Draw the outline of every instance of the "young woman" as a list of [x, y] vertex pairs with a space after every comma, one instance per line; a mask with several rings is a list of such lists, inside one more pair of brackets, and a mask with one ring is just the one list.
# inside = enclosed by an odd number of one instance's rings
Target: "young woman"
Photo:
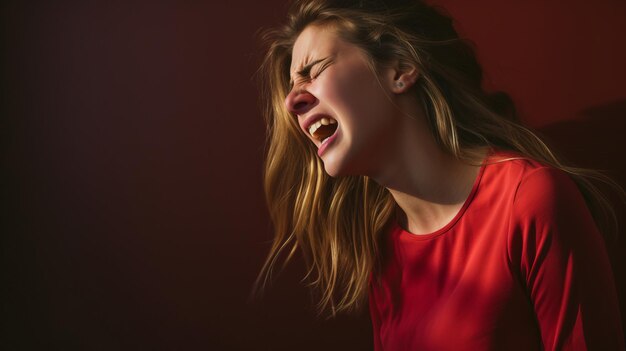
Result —
[[518, 123], [512, 103], [504, 93], [488, 93], [481, 87], [482, 72], [469, 45], [457, 35], [449, 18], [419, 0], [360, 1], [305, 0], [294, 3], [285, 26], [265, 33], [270, 45], [261, 70], [265, 98], [268, 136], [265, 182], [267, 201], [277, 235], [257, 283], [262, 288], [280, 257], [286, 261], [300, 248], [310, 269], [307, 278], [320, 297], [320, 309], [334, 313], [361, 308], [369, 301], [376, 350], [499, 350], [624, 349], [624, 343], [614, 283], [600, 231], [613, 231], [611, 208], [590, 181], [603, 178], [597, 173], [563, 166], [534, 134]]

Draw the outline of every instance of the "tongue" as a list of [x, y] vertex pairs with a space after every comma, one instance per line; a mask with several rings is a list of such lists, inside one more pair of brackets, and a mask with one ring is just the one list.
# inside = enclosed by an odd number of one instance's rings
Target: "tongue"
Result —
[[337, 128], [337, 124], [335, 123], [336, 124], [324, 125], [323, 125], [317, 129], [313, 135], [315, 138], [321, 141], [330, 136], [335, 132]]

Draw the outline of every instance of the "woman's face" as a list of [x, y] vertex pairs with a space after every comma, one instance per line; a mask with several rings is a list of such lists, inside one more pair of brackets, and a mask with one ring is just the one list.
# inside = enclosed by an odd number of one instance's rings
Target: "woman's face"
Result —
[[290, 71], [293, 87], [286, 99], [287, 110], [296, 115], [302, 131], [318, 148], [318, 154], [324, 163], [326, 172], [331, 176], [350, 175], [371, 175], [381, 167], [399, 125], [396, 120], [399, 111], [392, 102], [392, 94], [386, 87], [393, 76], [389, 69], [381, 69], [379, 79], [369, 66], [367, 57], [358, 47], [339, 38], [332, 27], [308, 26], [298, 37], [293, 47]]

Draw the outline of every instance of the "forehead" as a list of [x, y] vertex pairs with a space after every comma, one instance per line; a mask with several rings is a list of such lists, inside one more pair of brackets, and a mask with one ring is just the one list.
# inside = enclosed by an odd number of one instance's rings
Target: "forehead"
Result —
[[310, 25], [305, 28], [296, 39], [292, 51], [292, 57], [290, 71], [292, 74], [310, 61], [322, 58], [331, 55], [336, 55], [338, 51], [345, 49], [346, 43], [337, 36], [335, 29], [331, 26]]

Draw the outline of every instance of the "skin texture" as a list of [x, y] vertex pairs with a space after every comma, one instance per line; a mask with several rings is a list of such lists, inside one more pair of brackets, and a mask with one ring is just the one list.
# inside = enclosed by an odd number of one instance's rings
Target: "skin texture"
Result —
[[338, 121], [337, 137], [327, 145], [321, 156], [326, 172], [331, 176], [366, 175], [388, 189], [402, 210], [401, 223], [408, 231], [417, 234], [427, 234], [445, 226], [456, 214], [469, 194], [480, 167], [465, 164], [446, 153], [436, 143], [427, 124], [423, 107], [412, 88], [419, 77], [419, 71], [414, 67], [393, 62], [379, 68], [376, 74], [370, 68], [367, 57], [358, 47], [339, 38], [332, 26], [311, 25], [304, 29], [294, 44], [290, 69], [293, 86], [285, 101], [287, 109], [296, 115], [305, 135], [319, 148], [321, 143], [308, 134], [305, 122], [312, 116], [325, 115]]

